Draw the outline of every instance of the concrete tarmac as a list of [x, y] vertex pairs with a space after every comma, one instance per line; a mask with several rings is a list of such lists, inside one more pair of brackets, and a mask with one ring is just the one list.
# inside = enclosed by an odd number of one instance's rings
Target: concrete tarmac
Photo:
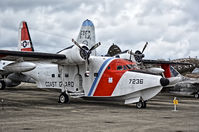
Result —
[[38, 89], [34, 84], [23, 84], [13, 88], [9, 88], [0, 91], [0, 101], [3, 99], [3, 103], [0, 103], [0, 132], [30, 132], [34, 131], [51, 132], [123, 132], [188, 132], [199, 132], [199, 100], [192, 97], [184, 97], [182, 96], [178, 97], [179, 103], [177, 107], [177, 111], [173, 111], [173, 105], [172, 101], [174, 96], [170, 95], [160, 94], [154, 98], [147, 102], [147, 109], [137, 109], [134, 104], [126, 105], [119, 103], [106, 102], [88, 101], [81, 99], [71, 99], [70, 104], [57, 104], [59, 93], [54, 90]]

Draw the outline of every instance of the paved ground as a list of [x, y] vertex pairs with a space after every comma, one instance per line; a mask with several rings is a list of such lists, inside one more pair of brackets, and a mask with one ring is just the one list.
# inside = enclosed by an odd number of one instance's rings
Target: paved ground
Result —
[[179, 104], [177, 108], [178, 110], [177, 112], [171, 111], [173, 110], [173, 106], [172, 102], [173, 96], [167, 96], [162, 94], [156, 97], [149, 101], [146, 109], [137, 109], [134, 104], [130, 105], [124, 105], [120, 103], [100, 102], [91, 101], [87, 101], [79, 99], [71, 99], [70, 104], [58, 104], [57, 101], [59, 94], [58, 92], [46, 90], [39, 89], [32, 85], [28, 85], [24, 84], [16, 88], [9, 88], [0, 92], [0, 99], [4, 99], [4, 107], [0, 102], [0, 132], [5, 132], [9, 131], [13, 132], [24, 131], [35, 131], [62, 132], [70, 132], [68, 131], [77, 132], [85, 132], [89, 131], [94, 132], [108, 131], [117, 132], [170, 132], [185, 132], [190, 131], [199, 132], [199, 100], [189, 97], [179, 97]]

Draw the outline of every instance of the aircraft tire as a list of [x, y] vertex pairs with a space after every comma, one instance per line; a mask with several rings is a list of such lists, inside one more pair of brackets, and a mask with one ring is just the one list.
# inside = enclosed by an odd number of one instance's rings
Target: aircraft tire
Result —
[[197, 93], [195, 93], [194, 96], [195, 98], [199, 98], [199, 94]]
[[65, 103], [69, 103], [69, 96], [64, 92], [62, 93], [61, 93], [59, 97], [59, 101], [58, 102], [62, 104]]
[[6, 86], [4, 81], [2, 80], [0, 80], [0, 90], [4, 90]]
[[140, 101], [136, 103], [136, 107], [139, 109], [143, 108], [143, 103], [144, 102]]

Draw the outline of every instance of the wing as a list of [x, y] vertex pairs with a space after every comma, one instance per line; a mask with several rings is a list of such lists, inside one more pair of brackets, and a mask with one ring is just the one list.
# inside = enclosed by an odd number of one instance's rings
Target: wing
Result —
[[30, 61], [45, 60], [61, 60], [66, 59], [66, 56], [63, 54], [56, 54], [50, 53], [34, 52], [26, 52], [16, 51], [0, 50], [0, 60], [17, 61], [15, 60], [23, 59], [25, 61]]
[[169, 61], [155, 60], [150, 60], [144, 59], [141, 61], [145, 64], [168, 64], [181, 65], [193, 65], [191, 63], [177, 62]]

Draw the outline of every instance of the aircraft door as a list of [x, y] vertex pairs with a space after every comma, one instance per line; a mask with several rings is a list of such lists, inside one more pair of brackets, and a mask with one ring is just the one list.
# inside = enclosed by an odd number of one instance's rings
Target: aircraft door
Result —
[[83, 79], [81, 75], [80, 74], [76, 74], [75, 77], [74, 82], [75, 80], [75, 87], [74, 85], [76, 92], [83, 92]]

